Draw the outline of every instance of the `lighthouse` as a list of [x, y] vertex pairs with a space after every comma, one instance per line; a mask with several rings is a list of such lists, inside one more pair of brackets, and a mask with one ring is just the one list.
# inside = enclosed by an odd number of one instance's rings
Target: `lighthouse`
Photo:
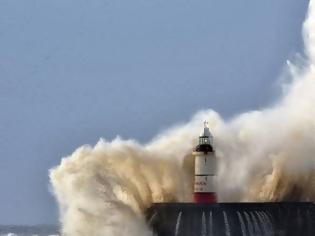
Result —
[[196, 147], [193, 153], [195, 160], [195, 168], [194, 191], [194, 199], [195, 203], [217, 203], [217, 199], [215, 183], [217, 166], [215, 154], [213, 146], [213, 137], [209, 129], [207, 120], [204, 123], [204, 128], [199, 137], [199, 143]]

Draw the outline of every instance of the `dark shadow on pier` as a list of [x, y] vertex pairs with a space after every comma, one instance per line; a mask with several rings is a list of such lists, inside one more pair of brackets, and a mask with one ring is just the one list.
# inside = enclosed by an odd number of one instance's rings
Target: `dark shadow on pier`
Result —
[[154, 204], [147, 212], [147, 221], [152, 228], [155, 236], [249, 236], [282, 236], [286, 235], [299, 236], [315, 236], [315, 205], [311, 203], [225, 203], [205, 205], [201, 204], [183, 203], [162, 203]]

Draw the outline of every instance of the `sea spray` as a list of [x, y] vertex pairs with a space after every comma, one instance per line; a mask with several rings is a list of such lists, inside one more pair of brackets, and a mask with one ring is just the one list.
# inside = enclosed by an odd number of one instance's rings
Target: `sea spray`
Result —
[[146, 225], [143, 213], [153, 202], [192, 201], [193, 163], [191, 153], [204, 120], [208, 120], [215, 139], [216, 154], [219, 160], [218, 187], [219, 201], [280, 201], [284, 200], [305, 201], [315, 201], [315, 68], [315, 0], [311, 0], [307, 19], [304, 24], [304, 35], [306, 62], [301, 66], [289, 64], [295, 70], [292, 74], [292, 82], [280, 100], [272, 106], [263, 110], [244, 113], [227, 122], [223, 121], [218, 114], [211, 110], [202, 111], [195, 115], [190, 122], [168, 130], [160, 134], [149, 143], [142, 145], [132, 140], [122, 140], [118, 138], [112, 141], [100, 140], [95, 147], [85, 146], [78, 148], [71, 156], [63, 158], [60, 165], [50, 171], [50, 176], [55, 195], [59, 203], [63, 235], [70, 236], [125, 236], [153, 235]]

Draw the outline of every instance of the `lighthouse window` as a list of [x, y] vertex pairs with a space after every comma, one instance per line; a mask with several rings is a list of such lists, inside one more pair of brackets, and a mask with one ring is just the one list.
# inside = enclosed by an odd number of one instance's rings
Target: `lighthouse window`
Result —
[[208, 138], [200, 138], [200, 144], [209, 144], [209, 142]]

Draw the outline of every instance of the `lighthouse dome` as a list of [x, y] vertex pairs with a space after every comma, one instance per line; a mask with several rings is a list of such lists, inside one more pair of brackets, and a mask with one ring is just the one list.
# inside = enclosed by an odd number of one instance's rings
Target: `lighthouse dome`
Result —
[[203, 136], [212, 137], [212, 135], [207, 125], [206, 124], [203, 130], [200, 134], [200, 138], [201, 137]]
[[198, 152], [205, 152], [205, 153], [209, 152], [213, 152], [213, 137], [210, 131], [208, 126], [208, 122], [206, 120], [204, 123], [204, 128], [199, 137], [199, 143], [195, 150]]

